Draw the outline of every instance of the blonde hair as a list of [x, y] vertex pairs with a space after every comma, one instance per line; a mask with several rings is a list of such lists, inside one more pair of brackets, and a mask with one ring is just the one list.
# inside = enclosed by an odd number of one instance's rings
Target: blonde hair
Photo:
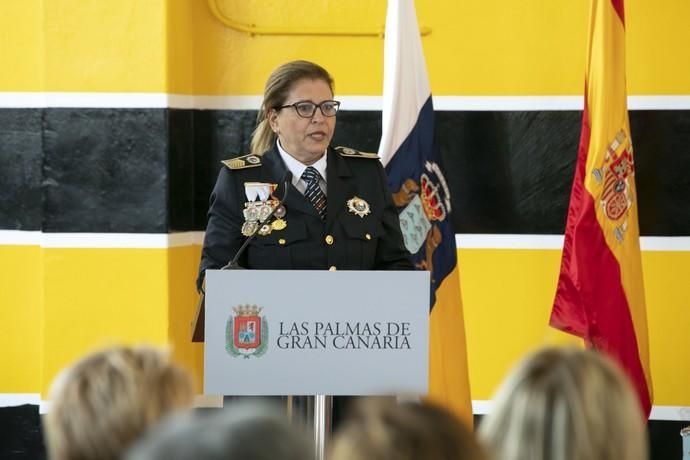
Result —
[[127, 447], [166, 414], [176, 409], [191, 407], [193, 395], [193, 386], [191, 378], [185, 370], [172, 363], [168, 353], [151, 347], [129, 347], [119, 346], [90, 354], [62, 372], [54, 381], [51, 391], [51, 403], [46, 419], [45, 427], [49, 456], [51, 460], [119, 459]]
[[547, 348], [530, 355], [517, 365], [496, 393], [494, 410], [481, 422], [479, 434], [494, 451], [498, 460], [641, 460], [647, 458], [646, 430], [640, 406], [631, 386], [621, 371], [609, 359], [592, 350]]
[[469, 429], [464, 426], [461, 421], [443, 408], [429, 404], [382, 402], [361, 406], [357, 413], [346, 422], [335, 438], [330, 460], [483, 460], [487, 458], [485, 452]]
[[290, 92], [298, 81], [305, 79], [314, 80], [322, 80], [328, 84], [333, 94], [334, 90], [334, 81], [330, 74], [322, 67], [312, 62], [301, 60], [297, 60], [281, 65], [272, 72], [265, 85], [263, 102], [257, 116], [257, 126], [252, 135], [251, 144], [251, 154], [260, 155], [272, 147], [276, 137], [268, 121], [268, 116], [272, 110], [284, 104]]

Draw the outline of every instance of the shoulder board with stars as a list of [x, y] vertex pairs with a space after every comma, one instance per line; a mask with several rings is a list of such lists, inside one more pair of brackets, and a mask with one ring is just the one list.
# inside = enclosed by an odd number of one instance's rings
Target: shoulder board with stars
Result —
[[357, 150], [347, 147], [339, 146], [334, 148], [342, 157], [356, 158], [379, 159], [378, 155], [374, 153], [361, 152]]
[[251, 154], [250, 154], [222, 161], [225, 166], [232, 170], [244, 169], [249, 168], [261, 166], [261, 158], [259, 155]]

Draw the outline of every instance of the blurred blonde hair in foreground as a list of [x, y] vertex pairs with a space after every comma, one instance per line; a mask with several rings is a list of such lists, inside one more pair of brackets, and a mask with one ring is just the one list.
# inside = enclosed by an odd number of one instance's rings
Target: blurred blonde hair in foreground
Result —
[[329, 460], [486, 460], [487, 456], [471, 431], [458, 419], [443, 408], [431, 404], [407, 403], [398, 404], [392, 401], [362, 403], [337, 433]]
[[131, 347], [117, 346], [89, 354], [61, 372], [53, 383], [50, 395], [51, 402], [45, 424], [48, 453], [51, 460], [75, 460], [98, 459], [107, 460], [120, 458], [127, 448], [165, 415], [173, 410], [191, 407], [193, 397], [193, 384], [190, 376], [184, 369], [172, 363], [168, 351], [146, 346]]
[[499, 389], [494, 399], [494, 409], [483, 420], [479, 428], [480, 436], [493, 451], [497, 460], [642, 460], [648, 458], [647, 441], [643, 414], [633, 389], [621, 370], [609, 359], [594, 350], [547, 348], [525, 357], [511, 372]]

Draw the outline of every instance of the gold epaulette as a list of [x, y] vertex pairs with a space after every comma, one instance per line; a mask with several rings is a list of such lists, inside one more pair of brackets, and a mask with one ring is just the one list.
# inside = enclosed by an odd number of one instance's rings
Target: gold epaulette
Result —
[[347, 147], [339, 146], [334, 148], [342, 157], [356, 158], [379, 159], [378, 155], [374, 153], [361, 152], [357, 150]]
[[259, 155], [251, 154], [246, 155], [222, 161], [225, 166], [232, 170], [244, 169], [249, 168], [261, 166], [261, 158]]

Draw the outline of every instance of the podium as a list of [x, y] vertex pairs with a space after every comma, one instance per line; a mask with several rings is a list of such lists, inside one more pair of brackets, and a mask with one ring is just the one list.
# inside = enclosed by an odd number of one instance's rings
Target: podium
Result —
[[206, 291], [204, 319], [204, 394], [260, 396], [270, 395], [314, 396], [314, 427], [317, 458], [323, 458], [330, 422], [329, 397], [340, 395], [425, 395], [428, 389], [429, 273], [425, 271], [384, 271], [210, 270], [206, 272]]

